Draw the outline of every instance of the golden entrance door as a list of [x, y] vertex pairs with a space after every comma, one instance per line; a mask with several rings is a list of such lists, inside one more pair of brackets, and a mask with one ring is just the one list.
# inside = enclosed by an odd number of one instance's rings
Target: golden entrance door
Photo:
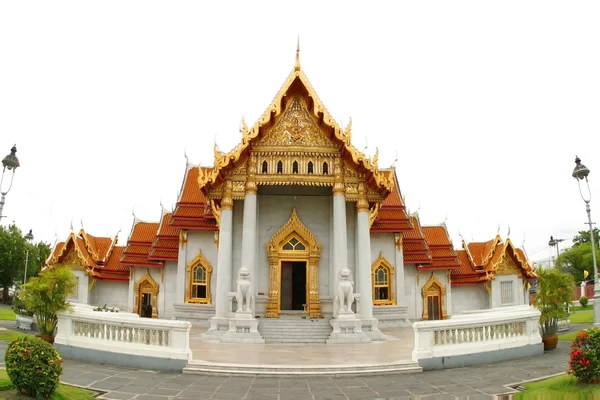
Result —
[[307, 290], [306, 281], [307, 275], [306, 266], [306, 262], [302, 262], [282, 261], [281, 264], [281, 310], [304, 310], [306, 306]]
[[306, 303], [306, 310], [310, 318], [322, 318], [319, 294], [319, 276], [318, 265], [320, 257], [321, 247], [313, 234], [300, 221], [294, 208], [291, 217], [273, 236], [266, 246], [267, 254], [270, 262], [269, 281], [269, 296], [267, 300], [265, 317], [270, 318], [277, 318], [281, 310], [303, 310]]

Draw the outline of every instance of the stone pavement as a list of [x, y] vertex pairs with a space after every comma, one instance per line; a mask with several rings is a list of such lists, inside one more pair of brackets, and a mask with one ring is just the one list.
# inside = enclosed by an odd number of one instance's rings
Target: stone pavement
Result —
[[[225, 399], [298, 400], [407, 399], [492, 399], [496, 396], [516, 391], [509, 387], [525, 381], [565, 372], [568, 366], [569, 342], [559, 341], [558, 348], [541, 356], [508, 361], [495, 364], [413, 374], [400, 374], [360, 377], [349, 377], [285, 378], [208, 376], [140, 370], [68, 360], [63, 363], [64, 371], [61, 380], [65, 383], [101, 391], [100, 399], [175, 400]], [[7, 343], [0, 341], [0, 352], [4, 353]], [[0, 367], [4, 367], [3, 356]]]

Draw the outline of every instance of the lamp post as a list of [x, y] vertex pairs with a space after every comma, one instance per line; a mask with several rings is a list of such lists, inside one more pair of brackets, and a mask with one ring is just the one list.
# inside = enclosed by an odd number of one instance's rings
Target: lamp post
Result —
[[[2, 173], [0, 180], [0, 222], [3, 217], [5, 217], [3, 214], [3, 209], [5, 202], [5, 197], [8, 193], [10, 191], [16, 170], [20, 165], [18, 158], [16, 156], [17, 149], [15, 144], [11, 149], [10, 154], [3, 158], [2, 163], [3, 168]], [[4, 181], [5, 173], [7, 169], [12, 172], [9, 185], [5, 191], [2, 187]]]
[[[25, 284], [27, 279], [28, 259], [29, 257], [29, 247], [27, 247], [26, 252], [26, 260], [24, 274], [24, 279], [23, 283]], [[29, 242], [33, 240], [32, 230], [30, 228], [30, 231], [25, 235], [25, 239]]]
[[565, 240], [563, 239], [554, 239], [551, 235], [549, 243], [548, 243], [550, 247], [552, 247], [556, 246], [557, 258], [559, 257], [559, 248], [558, 243], [559, 243]]
[[[598, 275], [596, 255], [596, 248], [593, 227], [593, 223], [591, 219], [591, 210], [590, 206], [591, 196], [591, 191], [589, 186], [588, 177], [590, 170], [582, 164], [580, 159], [576, 156], [575, 161], [576, 165], [573, 171], [572, 176], [577, 180], [581, 197], [586, 204], [586, 210], [588, 218], [588, 222], [586, 222], [589, 226], [592, 251], [592, 256], [594, 279], [594, 327], [600, 327], [600, 285], [598, 279]], [[585, 180], [588, 191], [588, 196], [585, 197], [581, 188], [580, 180]]]

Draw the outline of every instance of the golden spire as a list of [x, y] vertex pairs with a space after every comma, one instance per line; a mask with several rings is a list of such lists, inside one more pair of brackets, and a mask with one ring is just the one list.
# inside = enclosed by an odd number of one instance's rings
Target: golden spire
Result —
[[300, 71], [301, 68], [300, 63], [299, 55], [300, 51], [299, 40], [299, 35], [298, 38], [297, 45], [296, 56], [295, 67], [293, 68], [297, 71]]

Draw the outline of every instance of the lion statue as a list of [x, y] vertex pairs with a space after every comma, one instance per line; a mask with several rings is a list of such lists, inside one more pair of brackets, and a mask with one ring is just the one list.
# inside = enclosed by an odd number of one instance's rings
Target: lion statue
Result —
[[252, 286], [250, 276], [250, 270], [246, 266], [242, 266], [239, 270], [238, 274], [236, 299], [237, 301], [237, 311], [251, 312]]
[[338, 312], [352, 312], [351, 307], [354, 301], [353, 285], [352, 274], [349, 268], [345, 267], [340, 270], [337, 291]]

